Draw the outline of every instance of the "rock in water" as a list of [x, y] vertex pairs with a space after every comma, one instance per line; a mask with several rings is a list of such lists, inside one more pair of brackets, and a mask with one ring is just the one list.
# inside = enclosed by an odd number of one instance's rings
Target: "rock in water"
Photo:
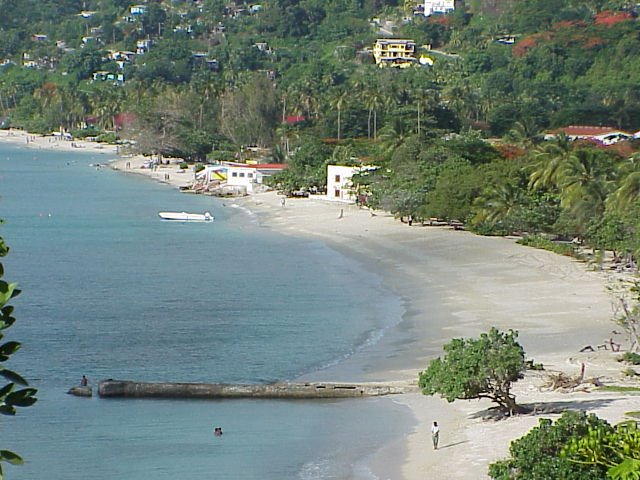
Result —
[[92, 397], [92, 388], [88, 386], [77, 386], [70, 389], [69, 389], [67, 393], [75, 396], [86, 397]]

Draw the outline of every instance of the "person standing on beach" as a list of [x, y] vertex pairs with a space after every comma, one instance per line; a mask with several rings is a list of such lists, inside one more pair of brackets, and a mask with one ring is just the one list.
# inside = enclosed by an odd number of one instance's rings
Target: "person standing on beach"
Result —
[[439, 428], [438, 424], [435, 420], [431, 428], [431, 432], [434, 450], [438, 448], [439, 436]]

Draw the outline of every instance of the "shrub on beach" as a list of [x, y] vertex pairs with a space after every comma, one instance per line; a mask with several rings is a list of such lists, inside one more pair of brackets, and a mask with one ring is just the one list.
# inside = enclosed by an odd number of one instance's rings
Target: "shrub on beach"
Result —
[[489, 477], [498, 480], [516, 479], [521, 480], [556, 479], [573, 480], [597, 480], [605, 478], [606, 469], [602, 466], [581, 464], [572, 461], [561, 453], [566, 446], [574, 439], [584, 437], [591, 429], [598, 429], [608, 432], [612, 431], [612, 427], [605, 421], [592, 414], [587, 416], [584, 412], [567, 411], [555, 423], [545, 418], [539, 420], [538, 426], [533, 428], [524, 436], [512, 442], [509, 449], [510, 458], [493, 463], [489, 467]]
[[632, 420], [612, 426], [605, 420], [584, 412], [567, 411], [554, 423], [549, 419], [540, 419], [539, 424], [522, 437], [512, 442], [510, 448], [510, 458], [493, 463], [489, 468], [489, 477], [498, 480], [518, 479], [523, 480], [553, 479], [574, 480], [597, 480], [601, 479], [622, 480], [634, 480], [640, 478], [640, 430], [636, 421]]
[[558, 243], [539, 235], [531, 235], [522, 238], [517, 241], [518, 244], [546, 250], [562, 255], [569, 256], [576, 256], [576, 250], [574, 245], [570, 243]]
[[618, 359], [621, 361], [635, 365], [640, 365], [640, 354], [639, 354], [635, 352], [624, 352], [622, 356]]
[[96, 139], [97, 142], [105, 143], [114, 144], [117, 142], [118, 138], [117, 134], [114, 132], [106, 132], [104, 133], [99, 135]]

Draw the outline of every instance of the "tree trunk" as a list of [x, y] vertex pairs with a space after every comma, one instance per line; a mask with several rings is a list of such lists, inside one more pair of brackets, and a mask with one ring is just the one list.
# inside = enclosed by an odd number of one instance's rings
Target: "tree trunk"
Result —
[[500, 406], [503, 411], [511, 416], [515, 414], [522, 413], [526, 411], [523, 407], [517, 404], [515, 400], [515, 397], [507, 393], [497, 393], [492, 399]]

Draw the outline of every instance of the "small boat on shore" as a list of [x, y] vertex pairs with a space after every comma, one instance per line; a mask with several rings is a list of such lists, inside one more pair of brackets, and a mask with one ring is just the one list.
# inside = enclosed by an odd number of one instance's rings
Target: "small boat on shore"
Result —
[[159, 212], [160, 218], [164, 220], [186, 222], [210, 222], [214, 220], [214, 218], [208, 211], [202, 214], [198, 213], [176, 212]]

